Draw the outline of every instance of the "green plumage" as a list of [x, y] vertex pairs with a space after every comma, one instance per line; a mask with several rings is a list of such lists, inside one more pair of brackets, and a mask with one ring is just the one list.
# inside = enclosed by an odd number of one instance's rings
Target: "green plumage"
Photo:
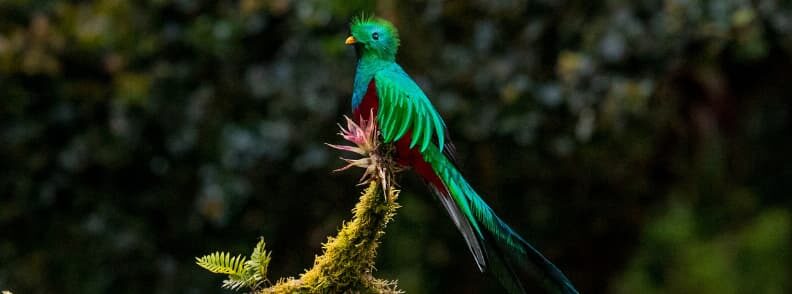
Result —
[[[578, 293], [569, 280], [551, 263], [500, 219], [467, 182], [443, 151], [446, 143], [446, 126], [436, 109], [432, 105], [429, 99], [420, 88], [394, 60], [400, 42], [397, 30], [387, 21], [370, 18], [353, 19], [347, 44], [354, 44], [359, 54], [352, 101], [353, 110], [359, 113], [367, 113], [370, 107], [378, 107], [376, 118], [383, 143], [396, 145], [395, 158], [397, 162], [414, 168], [429, 184], [463, 236], [480, 270], [488, 270], [512, 293], [524, 293], [528, 290], [529, 277], [533, 277], [543, 282], [549, 290], [559, 293]], [[378, 101], [363, 103], [365, 96]], [[375, 90], [368, 89], [373, 81]]]
[[432, 141], [433, 136], [437, 138], [437, 145], [442, 150], [445, 138], [444, 130], [445, 124], [440, 116], [431, 104], [428, 98], [413, 80], [409, 78], [398, 65], [394, 64], [392, 68], [383, 69], [374, 75], [380, 106], [377, 117], [378, 124], [380, 125], [384, 143], [389, 143], [399, 140], [409, 129], [413, 132], [410, 147], [419, 146], [421, 152], [426, 151]]
[[[486, 268], [491, 269], [496, 278], [512, 293], [525, 293], [526, 284], [518, 277], [529, 276], [537, 277], [547, 288], [555, 293], [578, 293], [566, 276], [532, 246], [523, 239], [496, 215], [464, 178], [451, 161], [436, 147], [432, 145], [422, 153], [425, 161], [430, 164], [433, 169], [445, 185], [456, 207], [464, 216], [476, 235], [475, 244], [468, 244], [476, 257], [476, 246], [482, 247], [486, 257]], [[446, 207], [453, 218], [452, 209]]]
[[418, 146], [422, 152], [426, 150], [434, 138], [437, 138], [437, 145], [443, 150], [445, 139], [445, 125], [439, 114], [432, 105], [428, 98], [420, 88], [395, 61], [395, 56], [400, 42], [397, 30], [387, 21], [374, 18], [360, 17], [353, 19], [351, 26], [351, 34], [356, 40], [356, 44], [361, 52], [355, 79], [355, 86], [352, 102], [354, 108], [361, 102], [370, 81], [374, 79], [379, 100], [379, 109], [377, 115], [377, 121], [382, 133], [384, 143], [391, 143], [402, 138], [408, 131], [412, 131], [411, 147]]

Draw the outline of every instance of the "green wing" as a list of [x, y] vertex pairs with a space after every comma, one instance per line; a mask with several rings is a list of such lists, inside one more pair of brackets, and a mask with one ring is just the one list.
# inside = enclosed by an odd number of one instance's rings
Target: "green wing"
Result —
[[374, 76], [376, 88], [379, 100], [379, 108], [377, 117], [381, 132], [385, 143], [393, 142], [402, 138], [408, 131], [412, 131], [410, 148], [418, 145], [422, 154], [431, 143], [433, 137], [436, 136], [439, 149], [443, 151], [445, 124], [439, 114], [435, 109], [428, 98], [414, 81], [399, 67], [395, 67], [379, 71]]

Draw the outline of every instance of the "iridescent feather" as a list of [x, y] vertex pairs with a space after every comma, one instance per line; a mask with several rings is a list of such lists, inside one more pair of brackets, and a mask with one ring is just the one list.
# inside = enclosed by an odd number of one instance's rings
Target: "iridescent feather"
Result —
[[559, 293], [578, 293], [564, 274], [499, 218], [467, 182], [448, 156], [453, 152], [443, 152], [447, 141], [446, 125], [428, 98], [420, 88], [394, 60], [400, 42], [397, 30], [387, 21], [370, 17], [361, 17], [353, 20], [351, 27], [351, 40], [360, 55], [355, 78], [352, 105], [355, 113], [369, 112], [361, 106], [377, 108], [376, 121], [381, 133], [382, 143], [396, 145], [397, 161], [410, 166], [425, 179], [462, 234], [480, 270], [489, 271], [512, 293], [525, 293], [532, 278], [543, 282], [548, 290]]

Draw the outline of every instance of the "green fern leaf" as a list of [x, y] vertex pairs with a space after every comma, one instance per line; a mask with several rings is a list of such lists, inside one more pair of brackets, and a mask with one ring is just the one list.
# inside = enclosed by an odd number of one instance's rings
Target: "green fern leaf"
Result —
[[196, 263], [203, 268], [215, 273], [234, 275], [240, 275], [245, 271], [244, 266], [247, 258], [240, 255], [233, 257], [227, 252], [216, 252], [196, 259]]
[[266, 276], [267, 270], [271, 257], [270, 252], [265, 251], [265, 243], [262, 237], [252, 252], [249, 260], [241, 255], [233, 256], [229, 253], [225, 252], [216, 252], [196, 259], [196, 263], [200, 266], [214, 273], [227, 274], [229, 278], [223, 281], [222, 287], [233, 290], [238, 290], [246, 286], [255, 292], [262, 284], [266, 283]]
[[253, 275], [255, 281], [263, 280], [266, 276], [268, 268], [268, 265], [271, 259], [271, 254], [264, 249], [266, 245], [262, 237], [255, 247], [251, 255], [250, 259], [245, 264], [245, 269], [252, 273], [252, 277]]

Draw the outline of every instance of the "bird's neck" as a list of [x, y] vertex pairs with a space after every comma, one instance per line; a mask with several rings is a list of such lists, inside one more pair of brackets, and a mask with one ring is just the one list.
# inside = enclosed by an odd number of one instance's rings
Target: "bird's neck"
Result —
[[376, 73], [395, 64], [395, 60], [388, 60], [380, 58], [376, 56], [368, 55], [363, 55], [359, 58], [354, 81], [354, 88], [352, 100], [352, 109], [354, 110], [361, 102], [366, 93], [369, 83]]

